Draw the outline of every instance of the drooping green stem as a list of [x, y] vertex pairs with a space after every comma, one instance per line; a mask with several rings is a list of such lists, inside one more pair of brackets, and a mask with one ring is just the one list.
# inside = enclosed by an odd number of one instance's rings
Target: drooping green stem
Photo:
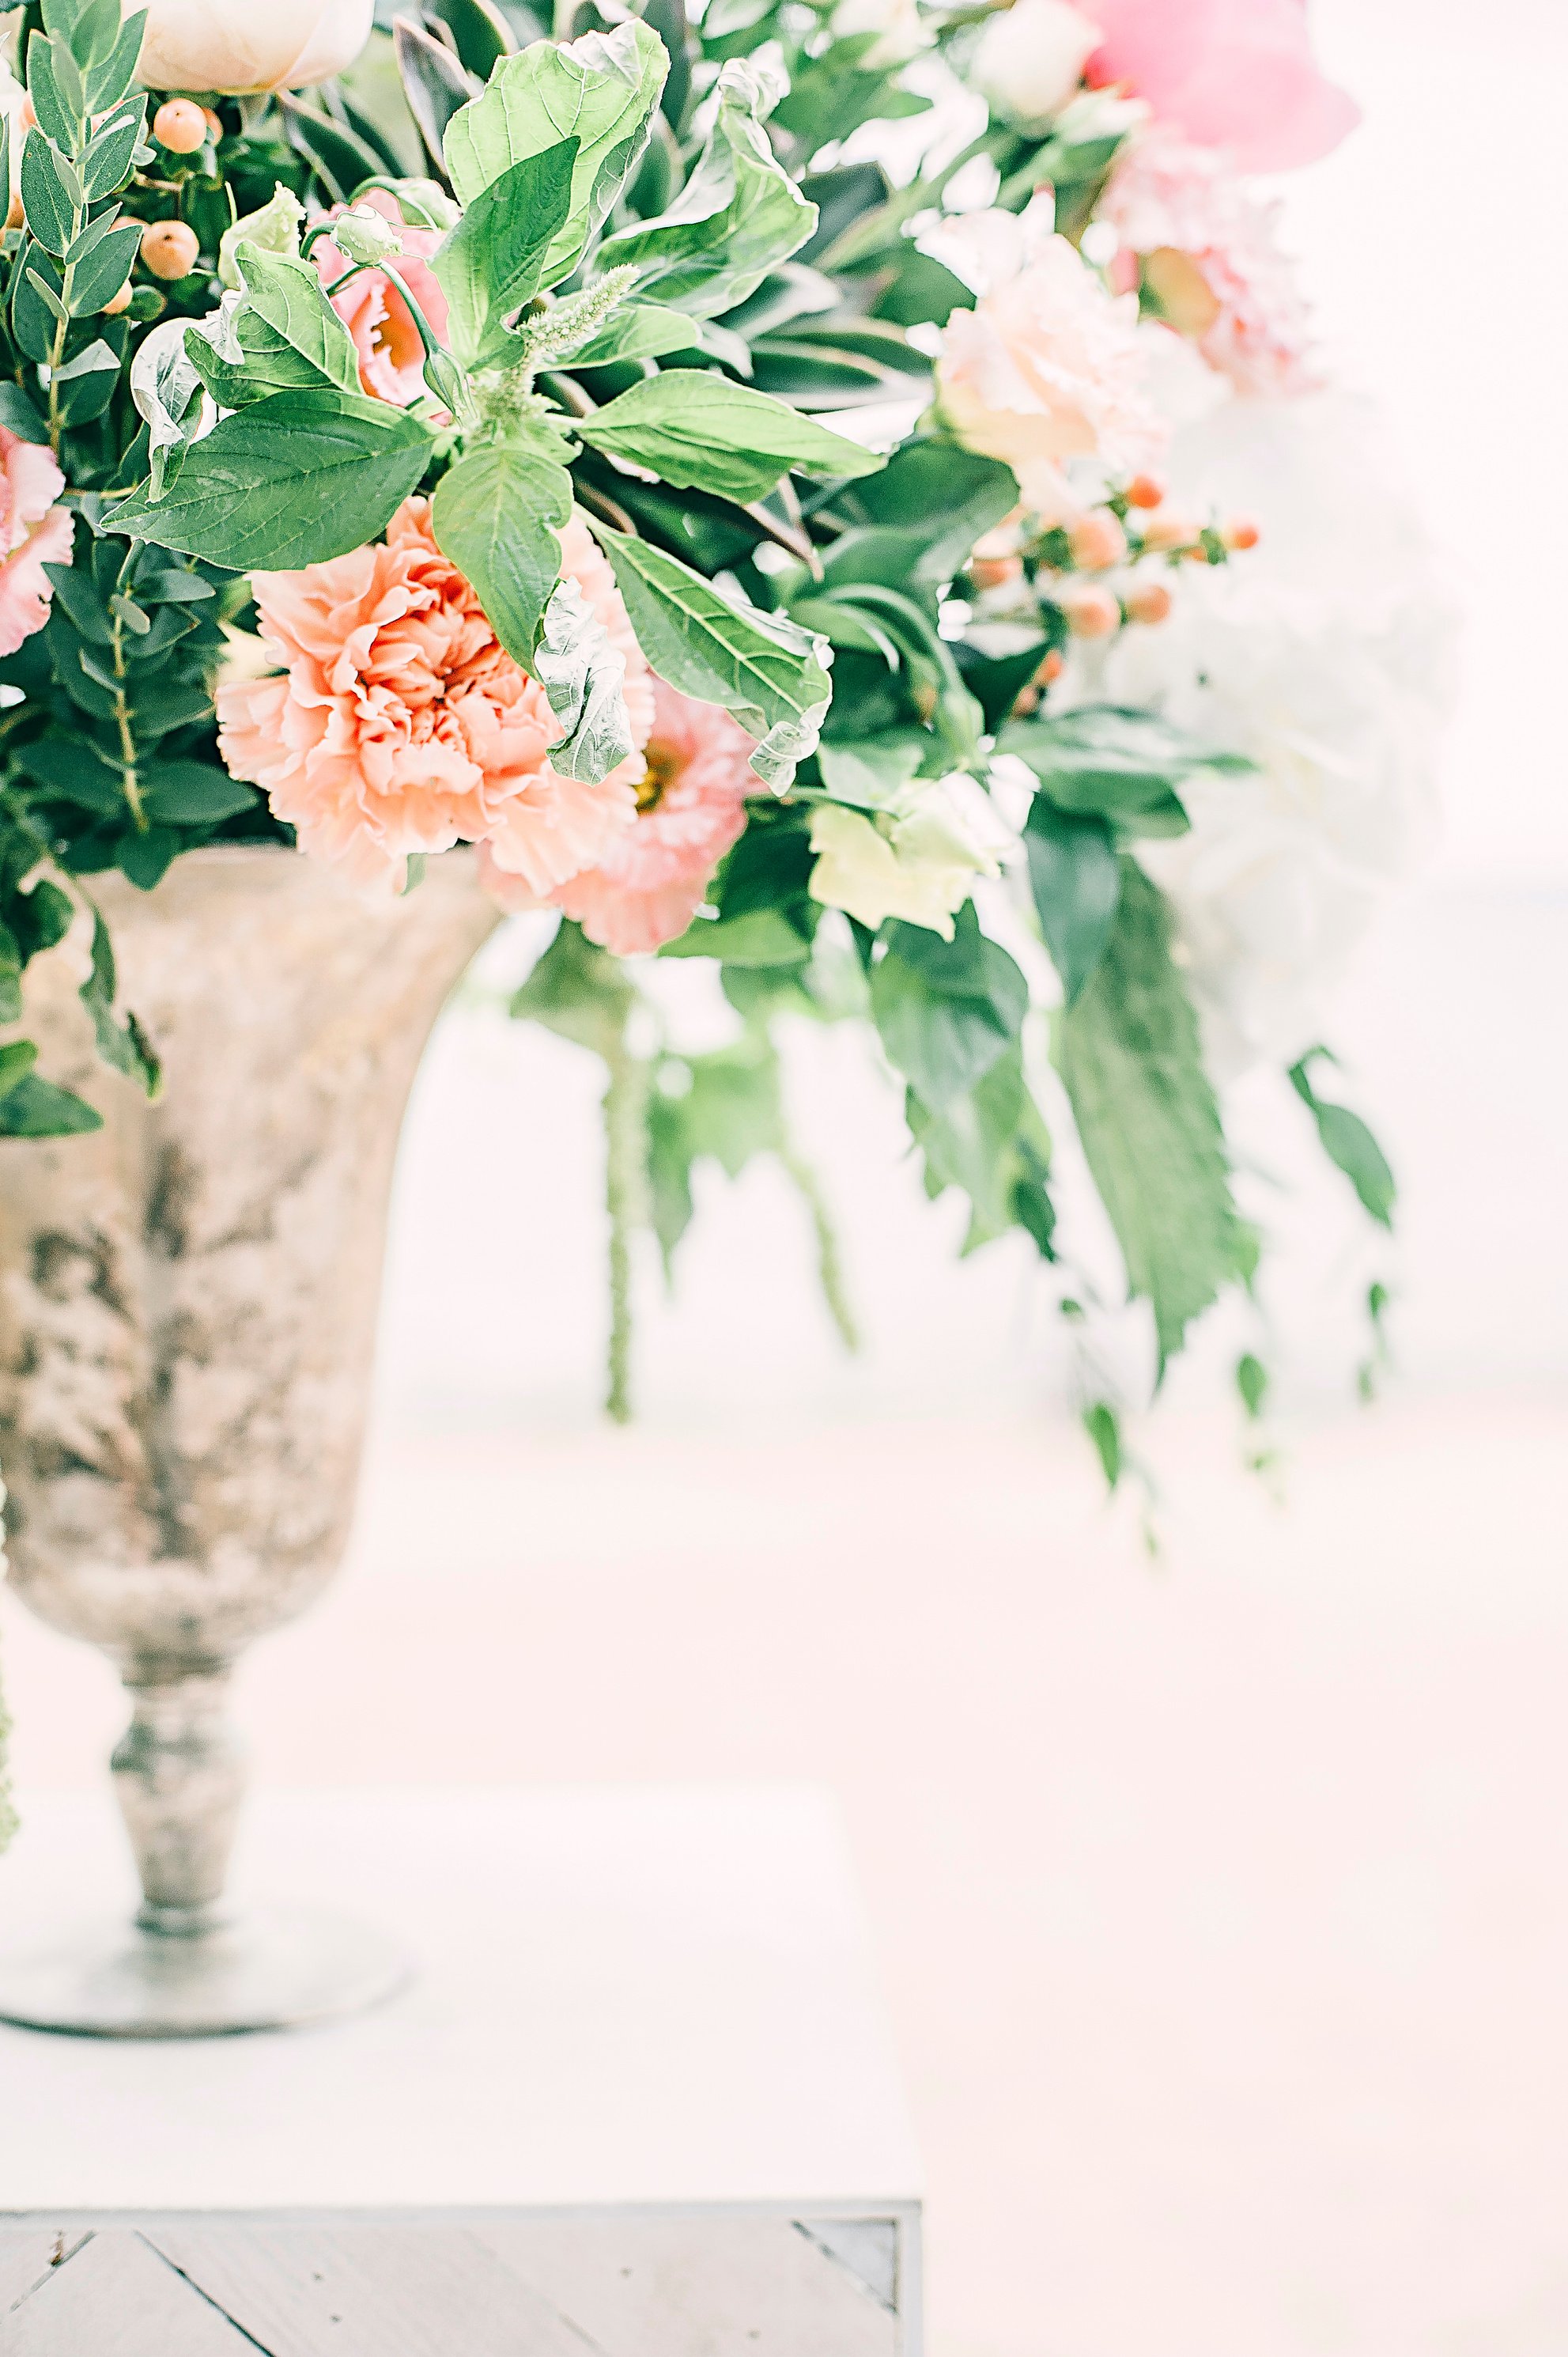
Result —
[[780, 1156], [783, 1166], [808, 1208], [812, 1222], [817, 1251], [819, 1282], [826, 1306], [846, 1350], [854, 1354], [861, 1348], [861, 1337], [846, 1289], [837, 1234], [821, 1183], [813, 1166], [791, 1145], [787, 1145]]
[[118, 612], [113, 616], [112, 649], [113, 672], [116, 683], [114, 694], [114, 716], [120, 741], [124, 789], [136, 831], [146, 833], [149, 824], [142, 799], [137, 770], [137, 752], [126, 685], [128, 674], [125, 660], [124, 622]]

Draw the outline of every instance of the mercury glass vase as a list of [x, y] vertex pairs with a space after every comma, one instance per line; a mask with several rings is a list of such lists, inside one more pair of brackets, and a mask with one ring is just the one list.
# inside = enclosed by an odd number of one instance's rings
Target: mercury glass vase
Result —
[[314, 2021], [372, 2002], [403, 1976], [403, 1961], [375, 1932], [300, 1910], [231, 1915], [223, 1892], [245, 1776], [226, 1715], [227, 1681], [241, 1649], [304, 1610], [341, 1562], [352, 1512], [365, 1423], [392, 1172], [404, 1105], [424, 1044], [442, 1003], [496, 920], [465, 855], [440, 859], [404, 899], [368, 907], [324, 868], [281, 846], [232, 846], [196, 851], [145, 896], [113, 877], [96, 887], [118, 959], [123, 1003], [134, 1009], [164, 1060], [165, 1090], [156, 1104], [97, 1060], [72, 942], [38, 961], [29, 974], [27, 1026], [48, 1075], [80, 1089], [105, 1115], [102, 1132], [50, 1141], [0, 1140], [0, 1436], [12, 1587], [43, 1620], [106, 1652], [127, 1686], [133, 1715], [111, 1763], [144, 1894], [134, 1924], [87, 1930], [0, 1953], [0, 2018], [44, 2029], [133, 2037], [199, 2035]]

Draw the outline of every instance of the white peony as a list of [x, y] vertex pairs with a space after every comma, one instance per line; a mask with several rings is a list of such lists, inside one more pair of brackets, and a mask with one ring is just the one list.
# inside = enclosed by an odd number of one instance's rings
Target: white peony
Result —
[[1116, 472], [1132, 472], [1159, 457], [1166, 431], [1149, 398], [1136, 296], [1112, 297], [1068, 241], [1053, 233], [1050, 201], [1036, 199], [1021, 217], [999, 209], [958, 216], [928, 232], [921, 246], [963, 279], [978, 295], [973, 309], [954, 309], [943, 332], [936, 371], [940, 410], [955, 436], [969, 448], [1007, 462], [1016, 474], [1025, 503], [1047, 522], [1061, 521], [1078, 510], [1062, 462], [1092, 457]]
[[971, 61], [969, 80], [1003, 117], [1015, 122], [1038, 125], [1058, 113], [1079, 90], [1085, 64], [1104, 38], [1097, 25], [1064, 0], [1015, 0], [988, 18]]
[[893, 808], [870, 815], [838, 803], [819, 803], [812, 813], [811, 843], [817, 856], [810, 885], [811, 895], [823, 905], [841, 909], [873, 930], [892, 917], [953, 938], [955, 915], [972, 894], [977, 877], [997, 876], [1000, 865], [965, 820], [946, 783], [934, 781], [908, 788]]
[[1230, 402], [1176, 436], [1166, 472], [1184, 508], [1259, 517], [1262, 545], [1219, 571], [1184, 567], [1172, 618], [1156, 630], [1127, 630], [1112, 647], [1077, 656], [1066, 687], [1078, 698], [1155, 707], [1205, 742], [1253, 758], [1259, 775], [1200, 780], [1182, 789], [1193, 823], [1189, 835], [1139, 846], [1140, 861], [1171, 898], [1213, 1069], [1228, 1080], [1261, 1060], [1287, 1063], [1320, 1037], [1333, 989], [1384, 892], [1409, 869], [1434, 831], [1436, 747], [1452, 690], [1454, 624], [1422, 526], [1395, 488], [1369, 409], [1341, 395], [1317, 395], [1289, 403]]
[[317, 83], [334, 76], [352, 62], [371, 38], [374, 0], [122, 0], [122, 13], [129, 16], [136, 5], [145, 5], [147, 19], [138, 67], [138, 79], [148, 88], [215, 94], [246, 94]]

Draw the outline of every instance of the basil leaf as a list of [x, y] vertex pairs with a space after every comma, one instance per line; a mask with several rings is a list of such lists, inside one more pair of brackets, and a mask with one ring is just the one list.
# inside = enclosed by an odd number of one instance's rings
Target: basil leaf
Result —
[[560, 437], [542, 425], [502, 444], [482, 447], [466, 455], [441, 479], [433, 499], [431, 519], [437, 544], [472, 585], [500, 642], [520, 664], [531, 668], [541, 619], [561, 572], [558, 534], [572, 515], [572, 489]]
[[669, 64], [664, 47], [647, 27], [635, 19], [559, 46], [539, 41], [496, 64], [484, 92], [460, 108], [445, 128], [445, 159], [457, 199], [467, 208], [512, 167], [574, 136], [577, 141], [569, 216], [551, 240], [539, 283], [549, 287], [572, 271], [645, 148]]
[[236, 264], [243, 279], [247, 301], [236, 316], [243, 345], [245, 321], [252, 315], [271, 329], [277, 341], [293, 350], [319, 377], [352, 394], [360, 392], [359, 359], [348, 329], [328, 301], [317, 271], [310, 263], [245, 242], [236, 250]]
[[1075, 1001], [1104, 954], [1121, 898], [1122, 874], [1107, 824], [1098, 817], [1078, 817], [1058, 810], [1043, 793], [1035, 798], [1023, 833], [1031, 889], [1046, 945], [1059, 975], [1067, 1003]]
[[157, 503], [142, 490], [103, 512], [103, 529], [196, 555], [234, 571], [292, 570], [350, 552], [374, 540], [422, 477], [430, 456], [431, 437], [421, 422], [386, 403], [325, 388], [275, 393], [221, 420], [210, 435], [188, 450], [177, 482]]
[[613, 568], [637, 638], [656, 673], [682, 693], [725, 707], [758, 741], [750, 766], [765, 781], [780, 792], [792, 779], [796, 764], [814, 749], [832, 694], [830, 678], [819, 656], [822, 641], [779, 615], [729, 602], [715, 587], [651, 544], [596, 524], [595, 529]]
[[880, 457], [769, 397], [716, 373], [697, 370], [671, 370], [645, 379], [573, 427], [579, 438], [609, 455], [652, 470], [674, 488], [699, 488], [743, 503], [762, 497], [793, 468], [820, 477], [855, 478], [878, 470]]
[[431, 264], [448, 301], [448, 339], [457, 358], [470, 368], [483, 363], [504, 337], [504, 320], [537, 292], [550, 246], [568, 219], [572, 207], [573, 176], [579, 143], [574, 136], [521, 160], [480, 192], [435, 255]]
[[1027, 1006], [1027, 982], [1005, 950], [982, 934], [972, 901], [959, 913], [950, 942], [925, 928], [895, 921], [886, 930], [887, 949], [869, 977], [872, 1010], [885, 1050], [928, 1110], [939, 1114], [975, 1086], [1017, 1039]]

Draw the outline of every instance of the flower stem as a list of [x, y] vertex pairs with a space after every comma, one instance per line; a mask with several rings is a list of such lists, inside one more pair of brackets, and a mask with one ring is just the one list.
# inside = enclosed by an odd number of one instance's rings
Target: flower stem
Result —
[[113, 657], [115, 680], [114, 715], [120, 741], [124, 789], [136, 831], [146, 834], [149, 824], [141, 796], [137, 770], [137, 752], [130, 706], [124, 685], [127, 676], [123, 620], [117, 612], [113, 620]]
[[826, 1306], [847, 1351], [857, 1353], [861, 1346], [861, 1337], [846, 1289], [837, 1235], [823, 1191], [813, 1166], [791, 1145], [787, 1145], [779, 1156], [783, 1166], [807, 1206], [812, 1221], [817, 1248], [819, 1281]]

